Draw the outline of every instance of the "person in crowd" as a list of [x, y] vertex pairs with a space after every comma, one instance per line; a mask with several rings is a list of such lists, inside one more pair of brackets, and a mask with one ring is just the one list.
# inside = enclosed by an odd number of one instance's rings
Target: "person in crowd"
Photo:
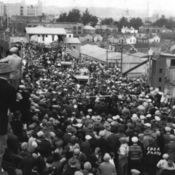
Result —
[[143, 157], [143, 151], [141, 147], [138, 143], [139, 140], [138, 137], [134, 136], [133, 138], [132, 136], [132, 140], [131, 138], [132, 143], [129, 147], [129, 167], [130, 171], [132, 169], [136, 169], [142, 171], [142, 165], [143, 161], [142, 163]]
[[112, 175], [116, 175], [116, 170], [114, 165], [110, 162], [111, 156], [110, 157], [109, 153], [105, 153], [103, 159], [105, 161], [100, 164], [98, 170], [99, 168], [99, 170], [98, 174], [101, 175], [106, 175], [111, 174]]
[[14, 112], [15, 111], [16, 103], [16, 91], [14, 87], [8, 82], [8, 78], [9, 74], [3, 74], [3, 72], [1, 72], [0, 77], [0, 175], [2, 175], [3, 174], [2, 163], [3, 156], [5, 152], [5, 150], [7, 146], [8, 131], [9, 125], [9, 115], [7, 114], [11, 114], [9, 112], [10, 109], [10, 112]]
[[[171, 99], [164, 93], [155, 88], [148, 86], [143, 77], [132, 79], [126, 77], [122, 77], [117, 67], [112, 68], [96, 61], [72, 58], [69, 54], [66, 53], [64, 48], [46, 48], [38, 43], [29, 43], [22, 46], [23, 55], [26, 62], [21, 75], [21, 81], [18, 81], [19, 85], [16, 89], [8, 83], [8, 76], [0, 75], [0, 146], [0, 167], [9, 173], [29, 175], [35, 174], [40, 175], [54, 174], [65, 175], [83, 174], [88, 175], [108, 174], [121, 175], [140, 174], [155, 175], [157, 168], [163, 168], [158, 164], [167, 164], [161, 173], [172, 173], [174, 170], [174, 141], [175, 133], [174, 105]], [[158, 163], [164, 153], [169, 153], [169, 158], [162, 163]], [[62, 65], [63, 60], [72, 62], [72, 64], [65, 66]], [[8, 122], [7, 114], [10, 114], [11, 120]], [[10, 57], [17, 58], [17, 55], [13, 53]], [[7, 138], [12, 141], [6, 145]], [[88, 78], [83, 79], [82, 74]], [[79, 80], [76, 75], [81, 75]], [[0, 73], [5, 69], [0, 69]], [[12, 126], [8, 128], [8, 123]], [[84, 74], [82, 70], [86, 70]]]

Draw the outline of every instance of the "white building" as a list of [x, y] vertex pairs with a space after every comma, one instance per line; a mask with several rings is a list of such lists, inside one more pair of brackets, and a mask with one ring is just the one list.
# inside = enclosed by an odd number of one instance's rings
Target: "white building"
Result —
[[95, 32], [95, 28], [89, 25], [85, 25], [87, 26], [84, 26], [84, 33], [87, 34], [94, 34]]
[[154, 36], [150, 38], [149, 39], [149, 43], [160, 43], [160, 39], [161, 40], [159, 36], [157, 35]]
[[93, 40], [94, 38], [94, 42], [100, 42], [104, 39], [103, 38], [101, 35], [97, 34], [95, 36], [94, 34]]
[[132, 27], [129, 28], [129, 27], [122, 26], [124, 27], [121, 29], [121, 33], [126, 34], [124, 33], [137, 34], [138, 32], [138, 30], [137, 30]]
[[60, 42], [64, 40], [65, 37], [66, 39], [66, 33], [65, 29], [61, 28], [52, 28], [40, 26], [36, 27], [26, 27], [26, 31], [27, 37], [29, 41], [33, 40], [38, 42], [41, 43], [45, 44], [49, 44], [55, 41], [60, 41]]
[[135, 45], [137, 42], [137, 40], [135, 36], [130, 36], [126, 37], [126, 44], [131, 45]]

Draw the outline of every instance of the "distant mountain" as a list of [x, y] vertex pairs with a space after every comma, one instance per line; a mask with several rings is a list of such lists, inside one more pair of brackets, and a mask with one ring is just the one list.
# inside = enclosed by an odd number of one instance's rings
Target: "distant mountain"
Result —
[[[92, 8], [88, 8], [90, 12], [91, 13], [96, 16], [100, 18], [107, 18], [111, 17], [117, 20], [121, 18], [122, 16], [129, 17], [139, 17], [144, 18], [148, 16], [147, 12], [130, 10], [125, 10], [118, 8], [105, 7], [107, 8], [90, 7]], [[51, 14], [58, 15], [64, 12], [66, 12], [70, 11], [73, 7], [64, 7], [66, 8], [61, 7], [49, 6], [45, 6], [47, 7], [43, 7], [43, 12], [47, 14]], [[83, 11], [87, 8], [85, 7], [80, 7], [78, 9], [81, 11]]]

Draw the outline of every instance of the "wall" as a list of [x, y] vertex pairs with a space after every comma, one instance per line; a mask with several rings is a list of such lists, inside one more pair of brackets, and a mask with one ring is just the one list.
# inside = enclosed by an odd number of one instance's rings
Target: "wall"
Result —
[[78, 51], [78, 54], [80, 54], [80, 44], [72, 43], [70, 44], [66, 44], [66, 47], [70, 49], [74, 49]]
[[152, 71], [150, 76], [151, 80], [151, 84], [153, 87], [157, 87], [162, 91], [164, 91], [165, 83], [166, 67], [167, 67], [166, 64], [166, 58], [164, 57], [158, 56], [160, 57], [156, 58], [158, 60], [153, 60], [152, 65]]
[[30, 37], [30, 40], [34, 40], [40, 43], [48, 44], [58, 40], [58, 38], [56, 34], [54, 37], [53, 39], [52, 36], [53, 35], [46, 35], [45, 34], [44, 39], [43, 41], [43, 36], [41, 35], [34, 35]]

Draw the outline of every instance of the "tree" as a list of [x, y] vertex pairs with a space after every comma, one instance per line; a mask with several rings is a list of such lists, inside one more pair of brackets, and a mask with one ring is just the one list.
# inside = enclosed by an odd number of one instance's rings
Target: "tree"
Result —
[[97, 24], [98, 20], [98, 18], [89, 13], [88, 9], [87, 8], [83, 14], [80, 13], [80, 10], [76, 9], [72, 9], [72, 10], [67, 13], [69, 14], [65, 13], [60, 14], [59, 18], [55, 21], [60, 22], [81, 22], [85, 25], [89, 24], [93, 26], [95, 26]]
[[80, 10], [76, 9], [72, 9], [74, 10], [71, 10], [68, 14], [67, 18], [68, 22], [81, 22], [81, 15]]
[[103, 25], [112, 25], [114, 22], [113, 18], [106, 18], [102, 20], [101, 23]]
[[127, 18], [125, 17], [123, 17], [119, 20], [118, 25], [119, 31], [121, 31], [122, 27], [125, 26], [129, 26], [129, 23]]
[[168, 22], [168, 18], [167, 20], [166, 18], [162, 16], [162, 17], [155, 22], [154, 25], [160, 27], [167, 26]]
[[98, 22], [98, 18], [95, 16], [91, 16], [91, 22], [90, 23], [93, 27], [96, 26], [97, 22]]
[[140, 26], [144, 25], [143, 24], [142, 19], [140, 18], [132, 18], [130, 21], [130, 26], [131, 26], [138, 30]]
[[89, 13], [88, 9], [86, 9], [81, 18], [82, 22], [84, 25], [91, 24], [93, 26], [95, 26], [97, 24], [98, 20], [98, 18], [97, 17], [92, 15], [92, 14]]
[[81, 20], [82, 18], [82, 22], [85, 26], [86, 25], [91, 22], [91, 18], [92, 16], [89, 12], [87, 8], [83, 14]]
[[56, 21], [59, 22], [64, 22], [68, 20], [68, 18], [67, 13], [61, 13], [59, 17]]

